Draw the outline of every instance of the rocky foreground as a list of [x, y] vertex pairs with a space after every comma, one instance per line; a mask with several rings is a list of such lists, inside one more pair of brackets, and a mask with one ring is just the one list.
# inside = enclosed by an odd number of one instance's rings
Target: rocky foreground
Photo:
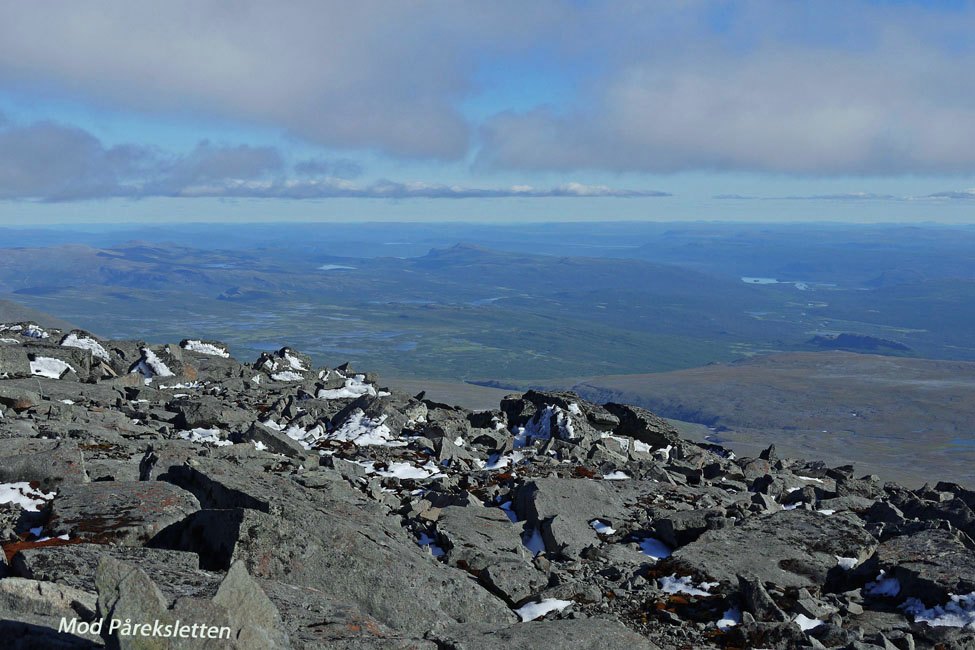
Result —
[[644, 409], [618, 404], [596, 405], [564, 392], [532, 392], [508, 397], [494, 411], [474, 412], [385, 389], [375, 375], [348, 367], [313, 369], [309, 359], [289, 347], [242, 365], [218, 342], [185, 340], [179, 346], [101, 340], [83, 331], [61, 332], [23, 323], [0, 325], [0, 578], [0, 636], [7, 650], [26, 648], [420, 648], [433, 650], [618, 648], [628, 650], [655, 648], [975, 648], [975, 491], [948, 482], [914, 491], [855, 474], [853, 468], [779, 458], [771, 447], [758, 458], [738, 458], [722, 448], [683, 441], [668, 424]]

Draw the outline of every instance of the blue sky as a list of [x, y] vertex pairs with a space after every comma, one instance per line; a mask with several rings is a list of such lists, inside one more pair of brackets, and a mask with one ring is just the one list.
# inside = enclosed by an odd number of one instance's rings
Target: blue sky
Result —
[[975, 6], [971, 2], [687, 0], [683, 2], [615, 2], [540, 0], [531, 3], [381, 2], [226, 3], [188, 0], [153, 6], [121, 2], [9, 3], [0, 9], [0, 224], [114, 221], [417, 220], [683, 220], [975, 222], [975, 61]]

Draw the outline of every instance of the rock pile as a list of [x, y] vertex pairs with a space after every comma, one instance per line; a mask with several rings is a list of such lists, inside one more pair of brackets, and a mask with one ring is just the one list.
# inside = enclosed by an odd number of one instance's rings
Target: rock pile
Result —
[[106, 341], [82, 331], [64, 333], [21, 322], [0, 326], [0, 632], [8, 650], [23, 648], [404, 648], [458, 650], [497, 648], [749, 648], [958, 649], [975, 647], [975, 491], [948, 482], [913, 490], [855, 475], [853, 468], [778, 458], [772, 446], [757, 458], [737, 458], [722, 447], [684, 442], [667, 422], [638, 407], [588, 403], [572, 393], [531, 391], [505, 398], [497, 410], [475, 412], [384, 388], [376, 376], [347, 367], [314, 369], [309, 358], [288, 347], [241, 365], [220, 342], [193, 340], [162, 346], [136, 341]]

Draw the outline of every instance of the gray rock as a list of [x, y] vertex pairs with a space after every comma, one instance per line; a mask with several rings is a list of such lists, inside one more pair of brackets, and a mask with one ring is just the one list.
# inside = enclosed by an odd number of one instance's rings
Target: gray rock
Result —
[[22, 549], [13, 557], [11, 569], [17, 575], [25, 578], [56, 583], [83, 591], [95, 593], [96, 589], [94, 578], [101, 558], [106, 555], [140, 568], [162, 587], [163, 592], [172, 600], [180, 596], [207, 594], [216, 590], [216, 579], [205, 573], [199, 571], [199, 558], [196, 554], [179, 551], [138, 547], [125, 547], [96, 544], [74, 544], [65, 546], [51, 546]]
[[96, 607], [96, 596], [92, 593], [74, 588], [49, 582], [13, 577], [0, 581], [0, 612], [23, 614], [47, 617], [54, 619], [67, 618], [80, 618], [87, 621], [94, 618]]
[[975, 553], [960, 542], [955, 534], [940, 529], [931, 529], [908, 535], [897, 536], [882, 543], [877, 549], [875, 556], [878, 568], [886, 571], [885, 575], [897, 578], [901, 584], [901, 593], [919, 598], [929, 605], [947, 602], [949, 594], [967, 594], [975, 591]]
[[526, 569], [534, 572], [529, 563], [533, 556], [525, 547], [522, 541], [522, 525], [513, 523], [500, 508], [485, 508], [449, 506], [441, 510], [436, 526], [449, 564], [480, 571], [500, 560], [516, 560], [525, 564]]
[[39, 391], [34, 390], [30, 390], [21, 385], [17, 385], [12, 382], [7, 381], [0, 384], [0, 403], [8, 407], [18, 411], [27, 409], [42, 404], [42, 399]]
[[20, 346], [0, 345], [0, 376], [4, 376], [8, 378], [26, 378], [32, 375], [27, 350]]
[[618, 622], [597, 618], [578, 620], [534, 621], [499, 629], [481, 625], [449, 628], [435, 635], [440, 648], [447, 650], [496, 650], [500, 648], [522, 648], [536, 650], [591, 650], [595, 648], [602, 650], [655, 650], [659, 647], [646, 638], [625, 627]]
[[256, 442], [264, 446], [268, 451], [292, 457], [302, 457], [307, 453], [300, 443], [286, 435], [273, 430], [256, 420], [240, 437], [242, 441]]
[[231, 628], [237, 631], [233, 638], [237, 647], [273, 650], [277, 650], [291, 647], [286, 633], [283, 628], [278, 610], [264, 592], [249, 575], [243, 563], [238, 561], [232, 564], [211, 602], [227, 610]]
[[615, 489], [606, 482], [600, 482], [584, 479], [545, 478], [532, 481], [519, 488], [514, 503], [519, 519], [527, 520], [531, 526], [540, 528], [548, 553], [570, 557], [578, 557], [585, 548], [599, 544], [599, 538], [589, 523], [596, 518], [610, 524], [617, 523], [624, 518], [626, 510]]
[[83, 458], [75, 441], [13, 438], [15, 439], [0, 439], [0, 482], [38, 482], [43, 489], [50, 491], [55, 487], [64, 483], [83, 483], [88, 481]]
[[745, 576], [737, 575], [743, 610], [753, 615], [756, 620], [763, 621], [785, 621], [789, 618], [778, 606], [770, 596], [761, 581]]
[[676, 445], [680, 440], [677, 431], [668, 423], [648, 410], [638, 407], [608, 402], [605, 406], [606, 410], [618, 418], [620, 423], [614, 432], [618, 435], [630, 437], [645, 443], [656, 449]]
[[861, 561], [869, 557], [878, 543], [859, 523], [855, 516], [839, 513], [829, 517], [810, 511], [795, 509], [751, 517], [735, 527], [705, 532], [694, 542], [678, 550], [664, 562], [677, 569], [724, 583], [736, 582], [739, 574], [784, 587], [810, 587], [822, 585], [828, 573], [836, 567], [838, 557], [854, 557]]
[[[171, 609], [167, 599], [146, 573], [137, 567], [123, 563], [105, 555], [100, 562], [95, 576], [98, 598], [98, 615], [105, 619], [130, 620], [134, 623], [173, 625], [178, 621], [182, 625], [194, 626], [201, 625], [229, 628], [232, 640], [236, 638], [234, 633], [239, 631], [230, 624], [228, 613], [225, 608], [200, 600], [186, 598], [177, 600]], [[173, 648], [187, 648], [214, 649], [227, 647], [226, 638], [184, 639], [147, 636], [121, 636], [118, 631], [112, 632], [106, 623], [102, 628], [102, 634], [107, 648], [119, 650], [143, 650]], [[256, 648], [261, 646], [249, 646], [232, 643], [231, 647]]]
[[193, 495], [174, 485], [160, 482], [132, 482], [118, 481], [63, 486], [53, 502], [51, 519], [48, 526], [52, 536], [67, 534], [73, 539], [84, 539], [96, 542], [129, 545], [144, 545], [164, 529], [200, 509], [199, 503]]

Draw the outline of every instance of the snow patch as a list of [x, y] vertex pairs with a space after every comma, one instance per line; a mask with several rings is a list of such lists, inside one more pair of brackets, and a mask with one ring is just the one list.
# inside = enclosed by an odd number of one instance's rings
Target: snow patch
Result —
[[802, 614], [798, 614], [793, 620], [803, 631], [808, 631], [823, 625], [823, 621], [815, 618], [809, 618]]
[[615, 533], [616, 529], [612, 528], [609, 524], [603, 522], [597, 519], [595, 519], [590, 522], [590, 526], [595, 530], [597, 534], [604, 535], [611, 535]]
[[864, 593], [875, 596], [880, 596], [895, 597], [901, 592], [901, 586], [897, 578], [891, 577], [885, 577], [885, 571], [881, 570], [875, 581], [866, 584], [864, 588]]
[[75, 371], [71, 366], [62, 360], [48, 357], [36, 357], [30, 364], [31, 374], [54, 379], [59, 379], [66, 371]]
[[731, 607], [724, 612], [721, 619], [717, 621], [716, 626], [722, 630], [726, 630], [737, 625], [741, 622], [741, 610], [737, 607]]
[[857, 558], [853, 557], [847, 557], [835, 556], [837, 560], [837, 565], [846, 570], [850, 570], [856, 567], [859, 562]]
[[561, 611], [571, 604], [573, 601], [550, 598], [546, 598], [537, 603], [529, 603], [513, 611], [520, 616], [523, 622], [531, 621], [541, 617], [553, 611]]
[[535, 556], [544, 551], [545, 549], [544, 541], [539, 528], [535, 527], [530, 532], [523, 536], [523, 542], [526, 548]]
[[618, 470], [608, 474], [602, 476], [603, 480], [627, 480], [633, 478], [624, 472]]
[[55, 496], [54, 492], [48, 493], [36, 488], [32, 488], [28, 482], [14, 482], [12, 483], [0, 483], [0, 503], [12, 503], [18, 505], [27, 511], [33, 512], [37, 512], [44, 504]]
[[107, 361], [111, 358], [106, 349], [94, 339], [87, 337], [79, 337], [76, 333], [69, 334], [61, 343], [61, 346], [90, 350], [93, 356], [100, 358]]
[[373, 386], [364, 383], [365, 375], [356, 375], [355, 377], [346, 379], [343, 387], [335, 389], [320, 389], [315, 397], [326, 400], [348, 398], [356, 398], [366, 394], [374, 396], [378, 395]]
[[944, 605], [937, 605], [931, 608], [925, 608], [923, 603], [917, 598], [908, 598], [902, 607], [906, 612], [914, 617], [916, 623], [924, 623], [933, 627], [955, 627], [975, 630], [975, 592], [965, 595], [950, 595], [950, 600]]
[[210, 355], [225, 358], [229, 358], [230, 356], [229, 352], [222, 348], [199, 340], [187, 340], [183, 346], [184, 349], [200, 354]]
[[383, 416], [379, 419], [370, 419], [361, 409], [357, 409], [343, 424], [339, 429], [327, 435], [328, 439], [353, 443], [360, 446], [376, 445], [395, 446], [404, 446], [406, 442], [398, 441], [388, 426], [384, 424], [386, 416]]
[[184, 439], [194, 442], [207, 443], [217, 446], [225, 446], [233, 444], [231, 441], [223, 439], [221, 430], [217, 428], [207, 429], [209, 428], [196, 428], [191, 430], [180, 432], [179, 436]]
[[301, 374], [291, 371], [284, 371], [271, 374], [271, 379], [275, 381], [290, 382], [302, 381], [305, 378]]
[[666, 593], [685, 593], [694, 596], [698, 596], [707, 597], [713, 595], [707, 590], [719, 584], [703, 582], [695, 587], [690, 577], [686, 576], [678, 577], [674, 574], [659, 579], [662, 591]]
[[669, 557], [671, 554], [672, 550], [661, 541], [655, 538], [647, 537], [638, 542], [642, 553], [656, 560], [660, 560]]

